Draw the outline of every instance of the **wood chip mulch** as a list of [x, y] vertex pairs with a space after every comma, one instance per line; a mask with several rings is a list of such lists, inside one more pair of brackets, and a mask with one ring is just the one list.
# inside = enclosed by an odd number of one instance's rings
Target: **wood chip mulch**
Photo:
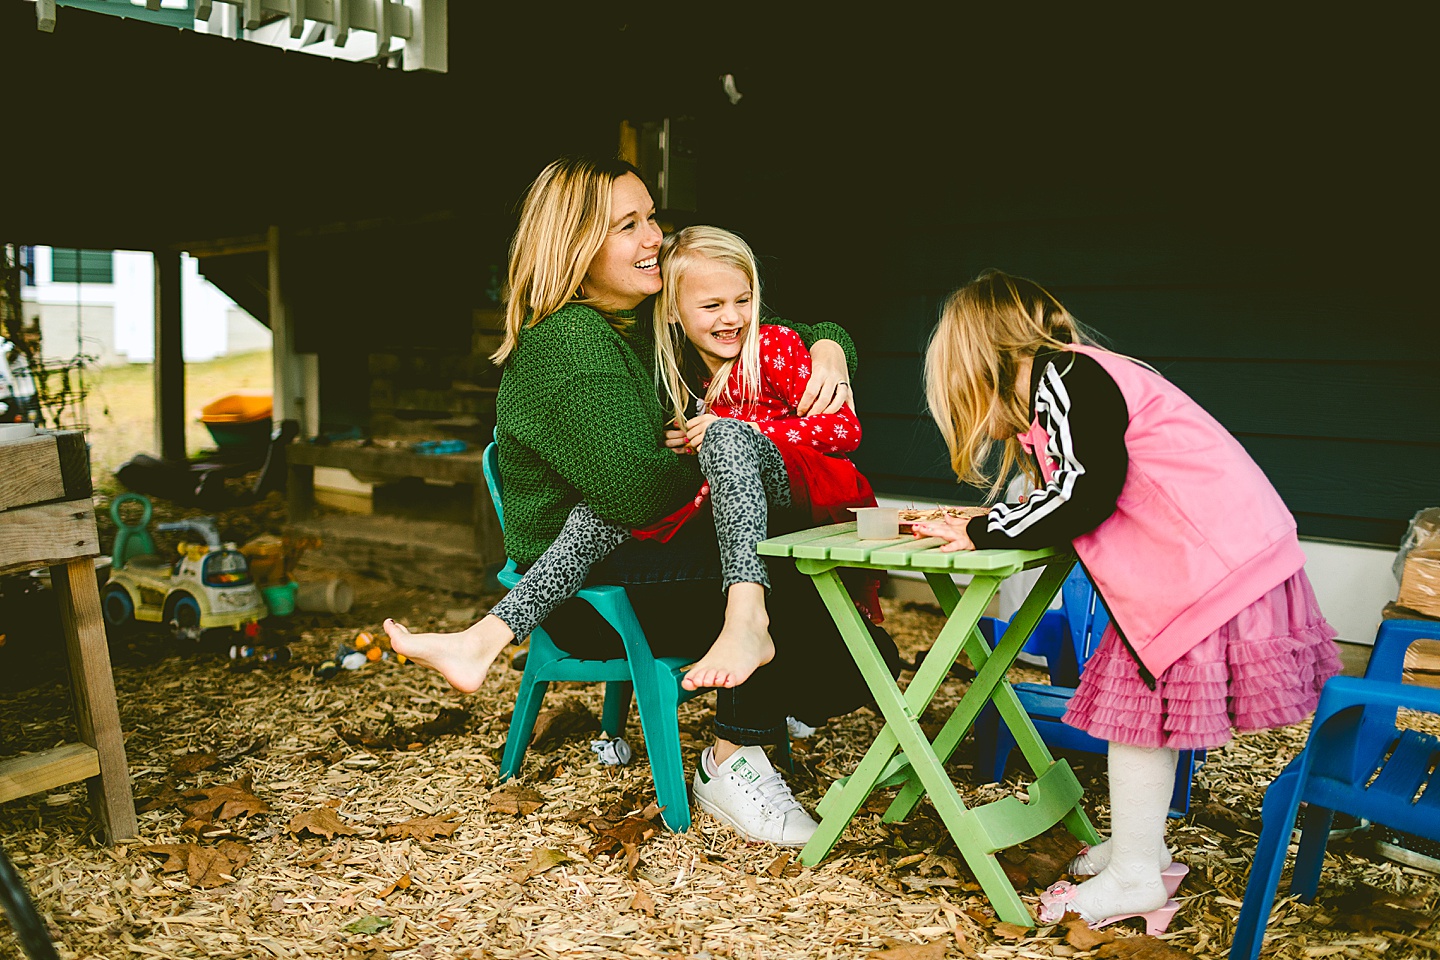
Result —
[[[358, 598], [345, 617], [296, 614], [276, 631], [293, 653], [290, 662], [237, 673], [222, 653], [150, 632], [111, 639], [119, 703], [140, 815], [140, 842], [101, 847], [82, 785], [0, 805], [0, 843], [15, 861], [65, 958], [648, 958], [940, 958], [1224, 957], [1243, 895], [1265, 786], [1304, 742], [1305, 726], [1237, 738], [1198, 769], [1193, 814], [1169, 827], [1176, 858], [1191, 865], [1177, 919], [1163, 938], [1149, 938], [1129, 924], [1096, 932], [1076, 923], [1025, 929], [998, 922], [928, 804], [902, 825], [880, 823], [888, 797], [872, 797], [831, 858], [816, 868], [802, 867], [791, 850], [746, 843], [701, 813], [687, 835], [669, 834], [656, 814], [643, 740], [633, 715], [626, 737], [637, 757], [628, 767], [602, 766], [589, 744], [598, 734], [573, 715], [577, 707], [599, 716], [602, 691], [584, 684], [557, 684], [545, 704], [561, 711], [548, 742], [529, 751], [521, 782], [497, 785], [498, 761], [519, 679], [504, 654], [480, 694], [461, 696], [424, 668], [384, 660], [322, 681], [310, 668], [391, 615], [418, 629], [458, 629], [440, 618], [466, 601], [485, 610], [493, 596], [468, 601], [348, 577]], [[1440, 877], [1379, 858], [1364, 833], [1332, 843], [1315, 905], [1280, 898], [1269, 924], [1268, 958], [1398, 958], [1440, 955]], [[0, 709], [4, 756], [73, 739], [63, 671], [26, 661], [34, 683], [19, 682], [10, 664]], [[882, 722], [864, 709], [795, 744], [795, 794], [811, 810], [832, 780], [851, 771]], [[1031, 898], [1063, 871], [1071, 839], [1060, 833], [1005, 853], [1001, 862]], [[934, 608], [886, 601], [887, 624], [912, 660], [941, 624]], [[976, 783], [968, 744], [950, 764], [968, 804], [1024, 793], [1024, 778], [1015, 773], [1003, 784]], [[712, 707], [704, 696], [681, 708], [687, 770], [708, 740]], [[1090, 814], [1103, 833], [1108, 821], [1102, 758], [1076, 758]], [[966, 687], [962, 673], [948, 679], [937, 702], [952, 704]], [[19, 957], [8, 923], [0, 918], [0, 958]], [[54, 640], [11, 632], [5, 651]]]

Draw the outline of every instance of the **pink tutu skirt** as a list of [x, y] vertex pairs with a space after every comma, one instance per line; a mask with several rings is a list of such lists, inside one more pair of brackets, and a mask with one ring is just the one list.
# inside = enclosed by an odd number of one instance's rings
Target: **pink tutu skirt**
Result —
[[1248, 731], [1279, 727], [1300, 721], [1314, 712], [1323, 682], [1341, 671], [1334, 630], [1322, 615], [1308, 579], [1302, 569], [1200, 642], [1164, 672], [1151, 691], [1142, 680], [1135, 661], [1111, 625], [1087, 663], [1063, 721], [1098, 738], [1146, 748], [1166, 747], [1179, 750], [1215, 748], [1231, 740], [1233, 730]]

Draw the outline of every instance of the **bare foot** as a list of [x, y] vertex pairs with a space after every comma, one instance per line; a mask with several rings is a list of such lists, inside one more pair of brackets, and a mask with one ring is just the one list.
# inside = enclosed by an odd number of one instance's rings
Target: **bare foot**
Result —
[[482, 685], [491, 664], [514, 636], [505, 622], [496, 617], [488, 615], [465, 630], [454, 633], [437, 633], [415, 634], [391, 619], [385, 620], [383, 625], [395, 652], [441, 673], [452, 686], [464, 693], [473, 693]]
[[757, 668], [773, 659], [775, 651], [773, 642], [768, 632], [768, 618], [763, 609], [737, 611], [733, 603], [727, 613], [726, 621], [721, 633], [704, 657], [693, 665], [682, 680], [682, 686], [689, 691], [703, 687], [734, 687], [744, 682]]

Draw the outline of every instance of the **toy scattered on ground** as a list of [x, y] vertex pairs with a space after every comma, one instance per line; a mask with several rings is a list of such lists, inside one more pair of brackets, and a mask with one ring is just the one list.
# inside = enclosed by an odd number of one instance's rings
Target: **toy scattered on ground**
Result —
[[[207, 630], [227, 628], [243, 631], [269, 613], [266, 605], [251, 576], [246, 558], [232, 543], [222, 543], [213, 517], [192, 518], [157, 525], [156, 530], [194, 533], [204, 539], [204, 544], [185, 542], [178, 545], [179, 558], [172, 563], [159, 556], [148, 530], [153, 508], [147, 496], [128, 492], [115, 498], [110, 509], [117, 528], [109, 580], [102, 594], [102, 609], [106, 623], [120, 629], [138, 621], [167, 623], [178, 638], [197, 639]], [[142, 515], [138, 524], [125, 523], [120, 508], [132, 502], [141, 504]]]
[[292, 579], [291, 572], [307, 550], [318, 548], [320, 540], [314, 537], [294, 538], [263, 534], [248, 541], [240, 549], [247, 559], [251, 573], [272, 616], [288, 616], [296, 609], [301, 586]]
[[407, 663], [408, 659], [389, 648], [387, 639], [383, 633], [375, 635], [362, 630], [350, 644], [342, 643], [338, 645], [335, 656], [322, 661], [313, 668], [312, 674], [319, 679], [329, 679], [342, 670], [358, 670], [373, 662], [392, 659], [401, 664]]
[[247, 672], [264, 667], [288, 664], [291, 659], [291, 652], [287, 646], [281, 646], [269, 648], [255, 646], [247, 644], [238, 644], [231, 646], [229, 654], [232, 662], [230, 668], [234, 672]]

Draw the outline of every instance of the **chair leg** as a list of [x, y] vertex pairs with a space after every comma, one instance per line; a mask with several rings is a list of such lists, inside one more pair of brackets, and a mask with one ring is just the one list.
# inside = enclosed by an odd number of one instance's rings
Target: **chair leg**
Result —
[[1014, 743], [994, 706], [987, 704], [978, 717], [973, 727], [976, 750], [976, 768], [981, 771], [989, 769], [992, 775], [991, 780], [998, 783], [1002, 781], [1010, 753], [1013, 749]]
[[1258, 960], [1275, 895], [1286, 857], [1291, 830], [1295, 822], [1299, 803], [1299, 776], [1283, 772], [1267, 789], [1262, 807], [1262, 829], [1257, 845], [1230, 953], [1230, 960]]
[[1318, 889], [1319, 878], [1334, 818], [1334, 810], [1306, 805], [1302, 826], [1302, 832], [1293, 869], [1290, 890], [1306, 903], [1312, 902]]
[[517, 775], [520, 771], [543, 699], [548, 688], [548, 682], [537, 679], [541, 670], [562, 655], [541, 628], [536, 628], [533, 634], [502, 757], [499, 781], [503, 782]]
[[633, 699], [633, 683], [626, 681], [610, 681], [606, 683], [602, 715], [602, 730], [612, 739], [623, 735]]
[[640, 718], [658, 803], [663, 807], [662, 819], [673, 832], [687, 832], [691, 823], [690, 805], [680, 745], [677, 706], [680, 700], [679, 682], [667, 666], [656, 660], [648, 682], [637, 677], [636, 705]]
[[1185, 816], [1189, 810], [1195, 762], [1195, 751], [1188, 750], [1179, 752], [1175, 781], [1170, 802], [1170, 817], [1176, 818]]

